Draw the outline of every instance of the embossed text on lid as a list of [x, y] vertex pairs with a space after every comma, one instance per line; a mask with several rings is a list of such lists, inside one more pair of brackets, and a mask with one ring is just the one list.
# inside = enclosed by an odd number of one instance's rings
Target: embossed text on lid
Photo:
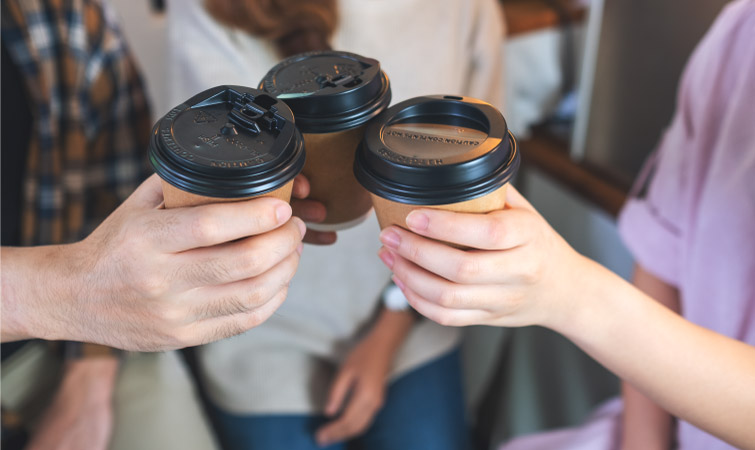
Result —
[[427, 96], [411, 99], [389, 108], [368, 126], [354, 165], [355, 174], [362, 185], [376, 195], [403, 203], [428, 205], [453, 203], [468, 200], [489, 193], [509, 181], [518, 168], [519, 156], [515, 141], [508, 131], [504, 118], [492, 105], [475, 99], [453, 96]]
[[238, 86], [221, 86], [202, 92], [172, 110], [156, 124], [150, 146], [150, 162], [163, 179], [181, 189], [202, 195], [221, 197], [240, 197], [257, 195], [276, 188], [293, 178], [302, 169], [304, 153], [300, 135], [293, 122], [293, 114], [285, 104], [259, 90]]

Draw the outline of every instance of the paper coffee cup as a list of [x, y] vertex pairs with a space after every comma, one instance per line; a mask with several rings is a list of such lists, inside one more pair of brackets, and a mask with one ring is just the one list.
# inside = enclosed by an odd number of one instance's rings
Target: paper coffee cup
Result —
[[213, 203], [238, 201], [261, 197], [270, 197], [279, 199], [286, 202], [290, 202], [293, 184], [293, 180], [278, 189], [262, 195], [243, 198], [229, 198], [209, 197], [192, 194], [177, 188], [164, 180], [161, 180], [163, 192], [165, 208], [172, 208], [192, 206], [196, 206]]
[[507, 183], [491, 193], [478, 198], [462, 202], [439, 205], [414, 205], [395, 202], [372, 194], [371, 196], [380, 228], [382, 229], [395, 225], [406, 228], [406, 218], [413, 211], [419, 208], [427, 208], [444, 210], [465, 213], [486, 213], [503, 209], [505, 205]]
[[284, 103], [259, 90], [240, 86], [220, 86], [200, 93], [172, 110], [155, 125], [149, 148], [150, 162], [162, 180], [165, 208], [171, 208], [241, 200], [264, 196], [275, 197], [289, 202], [294, 179], [304, 166], [305, 156], [302, 136], [294, 125], [293, 114]]
[[368, 216], [372, 208], [369, 193], [354, 179], [353, 168], [354, 155], [362, 139], [364, 128], [369, 121], [385, 109], [390, 101], [390, 85], [387, 77], [376, 60], [345, 52], [326, 51], [300, 54], [286, 59], [270, 70], [260, 84], [260, 88], [286, 103], [294, 113], [297, 126], [302, 133], [307, 151], [307, 161], [303, 172], [310, 180], [311, 190], [309, 198], [322, 202], [326, 206], [327, 216], [323, 222], [307, 224], [310, 228], [321, 231], [337, 231], [355, 226]]
[[428, 96], [411, 99], [389, 108], [368, 126], [355, 160], [354, 170], [357, 180], [370, 192], [381, 229], [394, 224], [406, 228], [406, 216], [417, 208], [431, 208], [470, 213], [485, 213], [502, 209], [505, 205], [506, 187], [518, 170], [520, 158], [515, 139], [508, 129], [501, 113], [491, 105], [476, 99], [452, 96]]

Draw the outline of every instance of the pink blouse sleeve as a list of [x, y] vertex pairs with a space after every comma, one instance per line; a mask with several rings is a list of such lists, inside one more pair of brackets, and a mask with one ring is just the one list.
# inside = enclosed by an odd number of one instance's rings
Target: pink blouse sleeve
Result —
[[690, 231], [696, 216], [697, 208], [707, 189], [715, 188], [714, 180], [706, 180], [715, 161], [721, 160], [730, 149], [716, 149], [715, 143], [725, 131], [725, 125], [740, 84], [751, 80], [743, 80], [735, 64], [752, 52], [751, 41], [754, 0], [741, 0], [727, 6], [692, 54], [681, 79], [674, 116], [657, 149], [648, 161], [619, 217], [619, 232], [638, 264], [664, 281], [676, 286], [680, 285], [680, 270], [689, 247]]

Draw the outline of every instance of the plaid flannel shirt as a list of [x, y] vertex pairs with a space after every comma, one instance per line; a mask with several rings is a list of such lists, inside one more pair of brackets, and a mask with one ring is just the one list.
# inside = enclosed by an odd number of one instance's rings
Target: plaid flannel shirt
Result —
[[[65, 243], [82, 239], [126, 198], [150, 172], [146, 157], [151, 121], [143, 83], [112, 10], [98, 0], [2, 0], [2, 39], [25, 81], [33, 120], [29, 149], [1, 149], [27, 152], [27, 169], [23, 187], [21, 219], [21, 244], [27, 246]], [[79, 345], [69, 343], [65, 351], [66, 357], [86, 357], [112, 353], [109, 348], [87, 344]], [[3, 419], [4, 428], [11, 422], [4, 412]]]
[[34, 125], [29, 149], [3, 149], [3, 151], [28, 151], [27, 174], [23, 188], [23, 201], [21, 241], [23, 245], [59, 244], [83, 238], [135, 189], [149, 172], [145, 156], [150, 128], [150, 115], [141, 79], [112, 11], [98, 0], [2, 0], [2, 38], [25, 79], [30, 97]]

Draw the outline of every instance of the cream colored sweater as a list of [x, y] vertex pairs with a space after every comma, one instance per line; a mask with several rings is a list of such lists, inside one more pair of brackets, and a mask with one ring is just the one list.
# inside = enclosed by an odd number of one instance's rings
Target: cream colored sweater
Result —
[[[372, 321], [380, 304], [379, 296], [391, 275], [377, 257], [379, 228], [373, 215], [367, 222], [339, 234], [338, 243], [329, 247], [305, 246], [300, 265], [284, 304], [275, 315], [262, 325], [240, 336], [205, 346], [200, 351], [201, 370], [214, 402], [228, 411], [239, 413], [313, 413], [321, 410], [335, 369]], [[378, 59], [391, 80], [394, 103], [410, 97], [427, 94], [461, 94], [482, 98], [498, 106], [502, 106], [502, 40], [501, 17], [495, 0], [341, 0], [340, 5], [340, 27], [334, 39], [334, 48]], [[255, 85], [278, 60], [271, 45], [214, 22], [201, 7], [202, 0], [172, 0], [168, 7], [170, 80], [172, 104], [178, 104], [200, 91], [221, 84]], [[447, 352], [456, 346], [460, 331], [421, 319], [415, 326], [397, 355], [392, 374], [394, 378]]]

